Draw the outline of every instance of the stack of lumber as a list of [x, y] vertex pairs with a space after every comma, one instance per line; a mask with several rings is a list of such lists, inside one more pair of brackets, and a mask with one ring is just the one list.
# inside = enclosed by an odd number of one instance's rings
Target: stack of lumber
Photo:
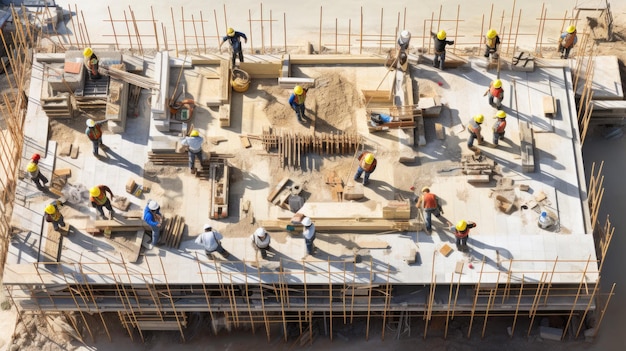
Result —
[[[375, 232], [398, 231], [417, 231], [417, 226], [409, 221], [391, 220], [375, 218], [332, 219], [316, 218], [313, 221], [318, 231], [333, 231], [356, 232]], [[263, 220], [258, 224], [269, 231], [283, 231], [289, 225], [297, 227], [301, 225], [294, 225], [288, 220]]]
[[73, 118], [73, 109], [71, 95], [67, 93], [64, 93], [59, 96], [55, 97], [43, 98], [41, 100], [41, 106], [44, 111], [49, 118]]
[[176, 215], [171, 218], [164, 218], [162, 225], [162, 230], [159, 242], [164, 243], [169, 247], [174, 248], [178, 248], [182, 239], [185, 227], [185, 221], [183, 217]]
[[133, 234], [139, 230], [145, 230], [150, 228], [140, 219], [135, 219], [117, 218], [107, 220], [96, 220], [93, 229], [89, 229], [86, 231], [94, 234], [103, 233], [107, 233], [110, 237], [110, 234], [114, 232], [127, 233], [133, 233]]
[[71, 169], [66, 168], [64, 169], [58, 169], [53, 172], [50, 182], [49, 190], [53, 193], [58, 196], [63, 196], [62, 190], [67, 183], [67, 179], [71, 176]]
[[405, 200], [401, 201], [396, 200], [390, 201], [387, 205], [383, 207], [383, 219], [404, 219], [409, 220], [411, 217], [411, 212], [410, 199]]
[[343, 199], [343, 195], [344, 189], [342, 179], [337, 175], [335, 171], [333, 171], [326, 175], [326, 184], [331, 185], [331, 194], [333, 201], [341, 202]]
[[151, 78], [142, 76], [132, 73], [113, 67], [108, 68], [100, 66], [99, 69], [100, 74], [107, 75], [115, 79], [127, 82], [127, 83], [147, 89], [159, 90], [160, 86], [158, 82]]
[[[172, 166], [187, 165], [189, 160], [187, 151], [183, 153], [169, 152], [149, 152], [148, 157], [149, 161], [156, 165]], [[209, 157], [209, 162], [231, 158], [235, 156], [231, 154], [223, 154], [210, 152]]]

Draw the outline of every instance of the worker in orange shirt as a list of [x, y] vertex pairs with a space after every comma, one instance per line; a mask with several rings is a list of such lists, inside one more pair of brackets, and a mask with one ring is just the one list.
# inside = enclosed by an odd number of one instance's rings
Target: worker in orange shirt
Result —
[[356, 181], [360, 178], [363, 173], [365, 173], [364, 176], [363, 185], [368, 185], [370, 175], [375, 171], [377, 165], [377, 161], [373, 153], [367, 151], [360, 154], [358, 158], [359, 163], [357, 171], [354, 176], [354, 180]]
[[498, 109], [501, 109], [503, 97], [504, 97], [504, 91], [502, 87], [502, 82], [499, 78], [490, 83], [489, 87], [483, 96], [489, 96], [488, 99], [490, 105]]
[[[104, 185], [93, 186], [89, 191], [90, 195], [90, 200], [93, 207], [99, 212], [101, 217], [106, 219], [103, 209], [105, 206], [110, 213], [110, 219], [113, 219], [115, 212], [112, 207], [110, 199], [112, 199], [113, 195], [111, 190], [108, 186]], [[107, 193], [111, 194], [107, 197]]]
[[433, 213], [439, 219], [443, 213], [439, 197], [433, 193], [431, 193], [429, 187], [424, 187], [421, 189], [422, 195], [416, 204], [416, 207], [419, 209], [423, 205], [425, 220], [426, 229], [429, 234], [432, 230], [432, 217]]
[[502, 110], [498, 110], [494, 118], [498, 118], [497, 119], [492, 128], [493, 130], [493, 144], [497, 146], [499, 140], [504, 139], [505, 130], [506, 126], [506, 113]]
[[576, 45], [577, 41], [577, 34], [576, 27], [572, 25], [567, 27], [566, 32], [562, 33], [559, 39], [558, 51], [561, 53], [561, 59], [567, 59], [572, 48]]

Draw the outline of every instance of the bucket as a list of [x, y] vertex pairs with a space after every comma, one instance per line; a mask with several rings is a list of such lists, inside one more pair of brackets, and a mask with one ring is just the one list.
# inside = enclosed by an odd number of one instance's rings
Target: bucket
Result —
[[232, 70], [231, 84], [232, 88], [237, 92], [241, 93], [246, 92], [249, 88], [250, 82], [250, 78], [248, 73], [240, 69], [236, 68]]

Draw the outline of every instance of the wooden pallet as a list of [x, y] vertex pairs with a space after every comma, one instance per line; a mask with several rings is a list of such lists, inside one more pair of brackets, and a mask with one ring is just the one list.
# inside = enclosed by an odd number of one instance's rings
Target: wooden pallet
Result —
[[169, 247], [177, 249], [179, 246], [184, 233], [185, 227], [185, 222], [184, 217], [176, 215], [171, 218], [164, 218], [162, 226], [162, 232], [159, 241], [161, 243], [163, 243]]

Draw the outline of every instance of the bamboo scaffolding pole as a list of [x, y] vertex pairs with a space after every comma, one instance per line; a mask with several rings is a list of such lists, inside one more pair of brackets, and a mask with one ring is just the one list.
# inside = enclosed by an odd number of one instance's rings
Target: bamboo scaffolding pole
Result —
[[[163, 274], [163, 279], [165, 282], [165, 286], [167, 290], [169, 300], [176, 319], [182, 341], [185, 342], [185, 337], [183, 328], [182, 323], [180, 319], [181, 315], [177, 312], [176, 304], [172, 296], [172, 291], [171, 293], [170, 285], [167, 278], [167, 274], [165, 272], [162, 256], [157, 255]], [[148, 263], [148, 260], [145, 261]]]
[[[390, 308], [391, 298], [390, 275], [390, 271], [391, 269], [390, 264], [387, 264], [386, 288], [385, 289], [385, 306], [383, 312], [383, 319], [381, 335], [381, 338], [384, 342], [385, 335], [387, 315]], [[400, 324], [399, 327], [397, 328], [400, 328]]]
[[170, 6], [170, 11], [172, 23], [173, 30], [174, 34], [175, 52], [175, 56], [178, 57], [179, 55], [178, 41], [177, 37], [176, 24], [174, 18], [173, 8], [171, 7]]
[[515, 312], [513, 322], [511, 329], [510, 339], [511, 338], [512, 338], [514, 334], [520, 307], [521, 300], [524, 288], [524, 284], [525, 278], [523, 273], [522, 275], [521, 284], [519, 290], [518, 298], [517, 300]]
[[124, 17], [124, 21], [126, 28], [128, 41], [130, 46], [130, 50], [133, 51], [134, 49], [133, 43], [127, 16], [125, 9], [123, 12]]
[[475, 295], [473, 301], [469, 324], [468, 329], [467, 338], [469, 339], [471, 335], [471, 332], [474, 319], [475, 315], [476, 307], [478, 299], [480, 288], [480, 286], [484, 270], [485, 261], [484, 257], [481, 266], [481, 270], [479, 276], [478, 283], [477, 281]]
[[549, 296], [551, 285], [552, 287], [552, 281], [555, 273], [556, 267], [558, 263], [558, 256], [556, 256], [552, 270], [550, 276], [549, 282], [546, 289], [546, 292], [544, 300], [544, 306], [548, 305], [547, 304], [547, 300]]
[[323, 8], [324, 7], [320, 6], [319, 25], [319, 30], [318, 49], [318, 53], [321, 54], [322, 54], [323, 50], [322, 49], [322, 31], [323, 13]]
[[381, 8], [380, 26], [379, 39], [379, 52], [377, 53], [381, 54], [382, 52], [382, 44], [383, 26], [384, 8]]
[[424, 311], [423, 319], [425, 320], [424, 330], [424, 334], [423, 338], [426, 339], [429, 322], [431, 318], [432, 307], [434, 299], [434, 291], [436, 283], [435, 266], [436, 255], [434, 253], [432, 257], [431, 272], [431, 282], [429, 288], [429, 292], [428, 299], [426, 307]]
[[[203, 44], [203, 53], [207, 54], [206, 37], [204, 24], [205, 22], [204, 20], [202, 11], [200, 11], [200, 20], [202, 36]], [[218, 40], [219, 42], [219, 37]]]
[[[112, 338], [109, 329], [105, 320], [103, 314], [98, 305], [97, 300], [92, 289], [90, 284], [86, 284], [86, 288], [89, 293], [90, 298], [93, 305], [98, 316], [99, 316], [105, 331], [109, 340], [112, 341]], [[82, 260], [82, 254], [79, 263], [79, 271], [81, 275], [83, 281], [88, 281], [87, 275], [85, 274], [81, 260]]]
[[[454, 278], [455, 272], [452, 272], [451, 275], [450, 283], [449, 287], [448, 306], [446, 310], [446, 321], [444, 331], [444, 340], [447, 339], [450, 317], [451, 313], [453, 313], [451, 306], [453, 299], [452, 299], [454, 287]], [[464, 265], [462, 266], [461, 267], [461, 271], [458, 275], [462, 275], [462, 273]]]
[[196, 50], [199, 54], [200, 52], [200, 50], [198, 38], [196, 27], [196, 24], [195, 19], [193, 13], [191, 16], [192, 20], [194, 35], [195, 40], [196, 44]]
[[155, 20], [154, 13], [154, 9], [152, 5], [150, 6], [151, 18], [151, 22], [152, 22], [155, 39], [155, 41], [157, 52], [160, 52], [160, 47], [158, 33], [157, 28], [157, 24]]
[[594, 288], [592, 293], [590, 297], [589, 296], [589, 301], [585, 309], [583, 314], [580, 318], [580, 321], [578, 326], [574, 337], [576, 338], [580, 335], [580, 331], [581, 331], [586, 322], [586, 317], [588, 313], [591, 308], [591, 306], [595, 300], [597, 292], [599, 288], [600, 284], [600, 279], [602, 278], [599, 278], [594, 285]]
[[[202, 283], [203, 291], [207, 305], [208, 311], [212, 321], [216, 318], [215, 317], [213, 313], [213, 309], [211, 305], [210, 298], [208, 292], [206, 288], [207, 286], [206, 282], [204, 278], [204, 274], [202, 271], [202, 267], [200, 263], [200, 260], [197, 253], [196, 252], [195, 259], [196, 257], [196, 262], [198, 266], [198, 272], [200, 276]], [[217, 332], [217, 331], [214, 327], [214, 333], [216, 336]]]
[[89, 35], [87, 27], [87, 21], [85, 20], [83, 11], [81, 10], [80, 12], [82, 19], [85, 32], [85, 37], [86, 35], [88, 45], [91, 46], [92, 44]]
[[184, 8], [185, 7], [181, 6], [181, 20], [183, 35], [183, 45], [186, 56], [188, 54], [187, 41], [186, 29], [185, 24], [184, 12]]
[[115, 43], [116, 50], [120, 50], [120, 47], [118, 42], [116, 30], [115, 29], [115, 25], [112, 16], [110, 6], [107, 6], [107, 8], [112, 29]]
[[329, 335], [331, 342], [333, 339], [333, 307], [332, 309], [333, 303], [333, 287], [331, 275], [331, 266], [330, 257], [326, 260], [328, 260], [328, 270], [329, 292]]
[[164, 23], [161, 23], [161, 27], [163, 35], [163, 39], [166, 52], [167, 51], [169, 51], [169, 48], [167, 35], [166, 28]]
[[[576, 306], [580, 297], [583, 286], [587, 287], [586, 286], [586, 276], [589, 265], [591, 261], [591, 255], [589, 255], [587, 264], [581, 276], [581, 280], [579, 284], [579, 287], [567, 320], [565, 327], [563, 328], [563, 332], [561, 336], [561, 341], [567, 333], [576, 308]], [[588, 295], [588, 290], [584, 293]]]
[[487, 323], [489, 315], [489, 311], [493, 306], [494, 301], [496, 297], [497, 292], [497, 288], [495, 289], [491, 289], [490, 292], [489, 297], [486, 308], [484, 314], [484, 318], [483, 327], [481, 335], [481, 339], [484, 339], [485, 331], [486, 331]]
[[335, 40], [334, 44], [335, 48], [335, 54], [338, 54], [338, 20], [339, 19], [335, 18]]
[[366, 332], [366, 341], [370, 340], [369, 339], [370, 320], [371, 314], [371, 301], [372, 297], [373, 277], [373, 259], [374, 258], [370, 257], [370, 275], [368, 285], [369, 283], [368, 292], [368, 304], [367, 311]]
[[[150, 282], [149, 284], [144, 275], [142, 275], [145, 283], [146, 289], [157, 309], [158, 316], [163, 320], [163, 313], [162, 315], [163, 306], [160, 300], [158, 291], [153, 291], [152, 287], [156, 287], [156, 282], [154, 278], [154, 274], [151, 267], [149, 263], [147, 263], [148, 275], [150, 278]], [[126, 271], [130, 283], [131, 277], [129, 273], [126, 265], [124, 263], [124, 268]], [[137, 304], [139, 305], [139, 302], [137, 294], [134, 294], [137, 300]], [[123, 262], [123, 257], [122, 260]], [[134, 293], [134, 288], [133, 291]]]
[[614, 295], [614, 291], [617, 283], [613, 283], [606, 302], [604, 306], [601, 311], [600, 316], [595, 326], [595, 331], [593, 335], [594, 339], [596, 337], [601, 325], [608, 307], [610, 301]]
[[[94, 336], [84, 315], [83, 309], [76, 298], [76, 293], [83, 301], [84, 307], [89, 311], [89, 307], [85, 300], [83, 295], [81, 292], [82, 289], [79, 286], [75, 288], [72, 287], [67, 279], [67, 274], [61, 274], [64, 281], [66, 285], [68, 290], [74, 292], [70, 294], [72, 299], [81, 318], [91, 338], [92, 342], [95, 342]], [[65, 318], [69, 320], [77, 335], [81, 335], [81, 334], [73, 318]]]
[[359, 54], [362, 54], [363, 46], [363, 8], [361, 5], [360, 10], [360, 35], [359, 46], [360, 44], [359, 50]]
[[529, 316], [531, 320], [529, 324], [529, 328], [527, 334], [527, 336], [529, 336], [531, 332], [535, 317], [536, 317], [536, 311], [538, 307], [538, 302], [541, 298], [541, 293], [543, 288], [545, 277], [546, 272], [542, 272], [542, 273], [539, 284], [537, 286], [536, 292], [534, 297], [533, 302], [528, 312], [529, 312]]
[[[115, 278], [115, 274], [110, 260], [107, 258], [105, 259], [114, 282], [117, 295], [125, 311], [130, 311], [123, 313], [129, 316], [131, 323], [137, 324], [136, 317], [134, 313], [133, 308], [124, 291], [123, 290], [123, 285]], [[133, 333], [128, 324], [124, 322], [124, 325], [132, 341], [134, 340]], [[142, 340], [144, 340], [143, 332], [142, 332], [141, 328], [137, 328], [138, 331]], [[119, 315], [121, 320], [125, 321], [126, 320], [121, 318], [122, 314], [120, 311]]]
[[139, 52], [142, 57], [144, 53], [143, 49], [143, 45], [136, 20], [135, 18], [134, 11], [129, 7], [129, 12], [131, 16], [132, 21], [135, 34], [139, 48]]
[[261, 50], [262, 54], [265, 54], [265, 44], [264, 40], [265, 36], [264, 31], [263, 9], [263, 4], [261, 1], [260, 6], [260, 16], [261, 36]]
[[281, 312], [283, 324], [283, 329], [284, 341], [287, 342], [288, 340], [287, 324], [286, 320], [285, 307], [289, 302], [289, 296], [285, 297], [286, 292], [288, 295], [288, 288], [285, 282], [284, 275], [283, 263], [281, 258], [279, 262], [279, 270], [278, 274], [279, 280], [279, 292], [280, 296]]
[[287, 27], [286, 20], [286, 13], [283, 13], [283, 31], [284, 49], [285, 54], [287, 51], [287, 44], [286, 27]]
[[[74, 20], [74, 16], [70, 16], [70, 20], [72, 24], [72, 28], [74, 35], [76, 39], [76, 46], [82, 46], [80, 42], [79, 41], [78, 30], [77, 32], [76, 26]], [[71, 5], [68, 4], [68, 9], [69, 13], [72, 13], [72, 10]]]
[[252, 21], [251, 10], [249, 10], [248, 13], [249, 28], [250, 36], [250, 52], [253, 53], [254, 53], [253, 39], [252, 30]]

